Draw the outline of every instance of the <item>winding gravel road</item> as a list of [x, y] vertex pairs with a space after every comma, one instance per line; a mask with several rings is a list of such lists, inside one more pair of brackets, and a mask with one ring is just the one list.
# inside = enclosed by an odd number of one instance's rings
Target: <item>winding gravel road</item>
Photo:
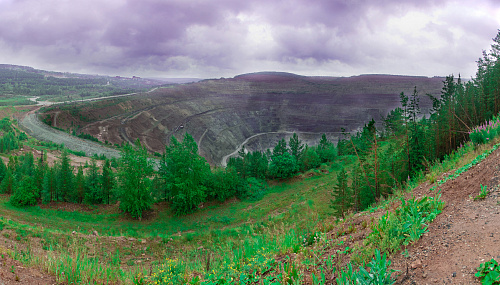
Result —
[[64, 132], [54, 129], [39, 121], [35, 112], [36, 111], [31, 111], [20, 121], [21, 127], [33, 137], [39, 140], [53, 142], [59, 144], [63, 144], [67, 148], [74, 151], [81, 151], [85, 152], [87, 156], [92, 156], [95, 154], [99, 155], [104, 155], [109, 158], [120, 158], [120, 151], [110, 148], [105, 147], [97, 143], [90, 141], [81, 139]]
[[[120, 158], [120, 151], [110, 148], [94, 142], [76, 137], [48, 126], [39, 120], [36, 113], [38, 109], [34, 110], [29, 112], [20, 122], [21, 128], [35, 138], [42, 141], [53, 142], [59, 144], [64, 144], [65, 147], [73, 151], [85, 152], [86, 156], [93, 156], [94, 154], [106, 156], [108, 158]], [[133, 93], [103, 97], [80, 100], [62, 102], [36, 101], [38, 97], [29, 98], [33, 101], [38, 103], [37, 105], [42, 106], [62, 104], [66, 104], [76, 102], [94, 101], [103, 100], [120, 97], [131, 96], [141, 94], [136, 92]], [[156, 87], [144, 93], [149, 93], [158, 89], [158, 87]]]

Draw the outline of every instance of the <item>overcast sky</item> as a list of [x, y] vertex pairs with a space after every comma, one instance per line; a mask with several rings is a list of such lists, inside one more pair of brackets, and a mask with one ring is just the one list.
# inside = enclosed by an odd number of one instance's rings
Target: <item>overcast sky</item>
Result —
[[436, 76], [461, 73], [463, 77], [475, 76], [476, 62], [483, 50], [488, 50], [500, 26], [500, 1], [490, 0], [243, 0], [0, 0], [0, 63], [24, 65], [47, 70], [129, 76], [188, 77], [210, 78], [229, 77], [243, 73], [262, 71], [284, 71], [307, 75], [346, 76], [373, 73]]

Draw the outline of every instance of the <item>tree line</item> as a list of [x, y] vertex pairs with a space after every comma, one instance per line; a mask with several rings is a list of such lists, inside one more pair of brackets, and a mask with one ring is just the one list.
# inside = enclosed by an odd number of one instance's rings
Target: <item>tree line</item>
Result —
[[352, 135], [346, 134], [338, 144], [339, 155], [350, 155], [356, 158], [355, 166], [350, 170], [344, 169], [338, 174], [337, 181], [332, 187], [333, 198], [331, 203], [341, 217], [348, 209], [362, 210], [382, 196], [391, 193], [391, 189], [403, 185], [409, 178], [429, 170], [431, 164], [444, 158], [469, 140], [474, 127], [485, 123], [500, 112], [500, 30], [489, 52], [483, 51], [482, 57], [477, 61], [478, 69], [475, 78], [465, 82], [460, 77], [456, 78], [452, 75], [445, 77], [440, 97], [425, 94], [432, 100], [433, 106], [429, 116], [422, 116], [420, 112], [419, 99], [421, 95], [415, 87], [411, 95], [400, 93], [401, 107], [392, 110], [383, 121], [384, 129], [377, 130], [373, 121], [364, 127], [362, 131]]
[[[173, 136], [160, 160], [157, 172], [145, 148], [137, 141], [135, 145], [125, 145], [115, 172], [107, 161], [100, 169], [93, 160], [85, 171], [79, 166], [75, 174], [64, 151], [59, 162], [50, 167], [40, 158], [35, 166], [34, 159], [29, 154], [18, 158], [12, 158], [6, 167], [0, 164], [1, 192], [12, 194], [11, 202], [16, 205], [31, 205], [37, 202], [64, 201], [79, 203], [108, 203], [120, 201], [120, 208], [134, 217], [141, 218], [154, 202], [163, 200], [169, 202], [174, 213], [180, 215], [190, 213], [202, 207], [205, 202], [213, 200], [223, 201], [232, 197], [243, 199], [259, 199], [265, 193], [266, 179], [285, 179], [293, 176], [298, 172], [317, 167], [322, 163], [337, 161], [341, 166], [336, 183], [330, 186], [333, 196], [331, 203], [337, 215], [342, 216], [349, 210], [358, 211], [364, 209], [383, 196], [390, 194], [392, 190], [405, 184], [409, 178], [429, 170], [431, 164], [444, 158], [469, 139], [469, 134], [474, 127], [490, 119], [500, 111], [500, 32], [495, 38], [490, 52], [484, 52], [483, 57], [478, 60], [478, 70], [475, 78], [464, 83], [460, 77], [447, 76], [443, 83], [443, 88], [440, 97], [431, 96], [433, 107], [430, 116], [422, 116], [419, 105], [421, 95], [415, 87], [411, 95], [400, 93], [401, 107], [392, 110], [383, 120], [383, 128], [377, 129], [375, 121], [371, 120], [358, 132], [351, 134], [344, 131], [336, 147], [324, 134], [317, 146], [308, 146], [302, 143], [295, 133], [288, 141], [281, 139], [272, 150], [250, 152], [241, 148], [238, 157], [230, 158], [227, 167], [211, 169], [206, 160], [198, 154], [198, 147], [192, 136], [186, 133], [181, 141]], [[343, 161], [355, 161], [347, 167]]]

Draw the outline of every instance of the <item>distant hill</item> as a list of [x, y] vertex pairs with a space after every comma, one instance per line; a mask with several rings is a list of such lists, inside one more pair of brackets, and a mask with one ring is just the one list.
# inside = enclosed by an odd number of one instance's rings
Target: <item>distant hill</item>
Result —
[[280, 138], [289, 136], [291, 132], [297, 132], [301, 139], [312, 145], [317, 143], [322, 133], [326, 133], [331, 140], [337, 141], [341, 127], [353, 132], [373, 118], [381, 125], [382, 119], [390, 110], [400, 105], [399, 98], [400, 91], [411, 95], [415, 85], [421, 97], [420, 104], [423, 114], [428, 113], [432, 104], [425, 94], [439, 95], [444, 78], [436, 77], [431, 78], [415, 76], [381, 75], [364, 75], [349, 77], [338, 77], [302, 76], [290, 73], [274, 72], [260, 72], [235, 76], [234, 78], [209, 79], [194, 83], [174, 86], [169, 88], [160, 88], [150, 93], [124, 98], [111, 99], [98, 102], [77, 104], [49, 109], [41, 117], [50, 123], [54, 123], [53, 118], [57, 117], [57, 127], [70, 129], [78, 127], [78, 131], [85, 132], [112, 143], [131, 142], [139, 138], [151, 151], [162, 152], [172, 135], [181, 137], [185, 132], [189, 132], [198, 142], [201, 153], [211, 164], [220, 164], [223, 158], [234, 151], [246, 140], [251, 137], [246, 144], [247, 149], [252, 150], [269, 148]]
[[149, 77], [146, 79], [149, 79], [163, 82], [169, 84], [181, 84], [198, 82], [199, 81], [203, 79], [197, 78], [169, 78], [153, 77]]
[[61, 101], [65, 101], [88, 97], [88, 98], [130, 93], [140, 91], [144, 91], [156, 86], [171, 84], [162, 81], [137, 77], [106, 76], [48, 71], [36, 69], [31, 67], [6, 64], [0, 64], [0, 95], [13, 95], [36, 96], [41, 97], [42, 100]]

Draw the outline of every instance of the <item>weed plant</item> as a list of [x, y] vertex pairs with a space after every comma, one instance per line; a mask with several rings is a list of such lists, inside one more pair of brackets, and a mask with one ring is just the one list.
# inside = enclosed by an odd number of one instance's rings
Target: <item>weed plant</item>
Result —
[[396, 270], [389, 270], [391, 262], [386, 258], [386, 254], [381, 255], [381, 252], [377, 249], [375, 252], [375, 256], [370, 262], [367, 266], [370, 270], [366, 270], [362, 265], [358, 271], [354, 271], [350, 262], [347, 266], [345, 270], [341, 270], [339, 276], [336, 280], [338, 285], [348, 285], [355, 284], [366, 285], [370, 284], [391, 285], [395, 283], [395, 281], [391, 279], [391, 274]]
[[500, 284], [500, 266], [496, 260], [492, 259], [491, 260], [481, 264], [480, 265], [477, 269], [479, 271], [474, 276], [478, 277], [483, 285], [495, 285]]
[[479, 194], [475, 197], [474, 198], [475, 202], [476, 200], [485, 199], [489, 193], [489, 190], [487, 190], [487, 185], [483, 186], [484, 185], [480, 184], [481, 189]]
[[402, 245], [407, 245], [418, 240], [427, 230], [428, 224], [433, 221], [443, 208], [444, 202], [440, 201], [441, 195], [438, 193], [436, 197], [427, 197], [417, 200], [413, 198], [408, 201], [401, 198], [401, 205], [393, 212], [388, 211], [371, 227], [372, 231], [365, 240], [364, 246], [357, 251], [351, 259], [359, 264], [363, 263], [376, 253], [376, 250], [391, 253], [398, 251]]

